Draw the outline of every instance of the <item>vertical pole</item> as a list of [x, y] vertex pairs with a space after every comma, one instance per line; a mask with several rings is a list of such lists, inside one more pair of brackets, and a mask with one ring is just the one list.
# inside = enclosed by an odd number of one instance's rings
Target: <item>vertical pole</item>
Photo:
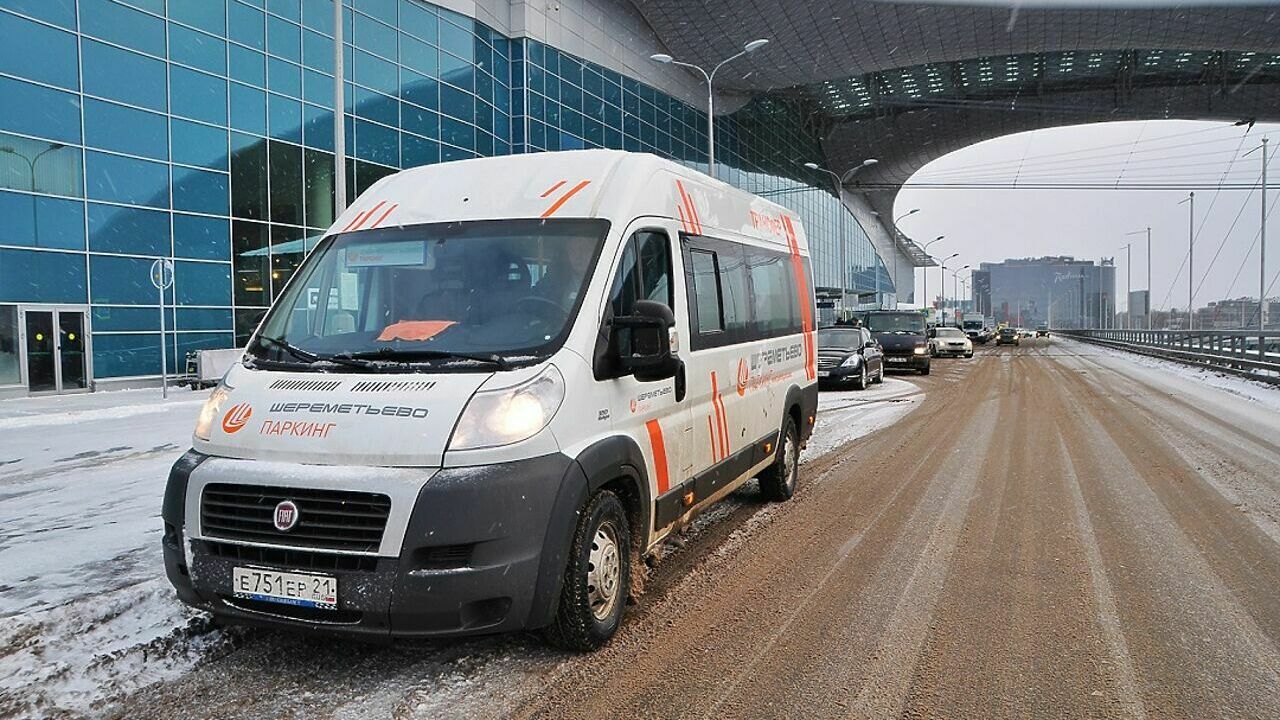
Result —
[[[1267, 208], [1266, 202], [1267, 184], [1267, 168], [1268, 140], [1265, 136], [1262, 141], [1261, 205], [1260, 254], [1259, 331], [1265, 330], [1266, 306], [1266, 242]], [[1263, 346], [1262, 338], [1259, 338], [1260, 350]]]
[[1194, 275], [1193, 269], [1194, 265], [1193, 255], [1194, 245], [1194, 191], [1189, 194], [1189, 240], [1188, 263], [1188, 319], [1187, 330], [1193, 329], [1194, 319], [1193, 297], [1194, 293], [1193, 279]]
[[1126, 317], [1125, 330], [1132, 329], [1131, 284], [1132, 267], [1131, 260], [1131, 242], [1126, 247]]
[[347, 204], [347, 193], [345, 169], [345, 122], [344, 33], [343, 0], [333, 0], [334, 42], [334, 136], [335, 159], [334, 176], [335, 208], [334, 220], [345, 211]]
[[708, 174], [713, 177], [716, 177], [715, 163], [714, 116], [714, 99], [712, 81], [709, 76], [707, 80], [708, 94], [708, 103], [707, 107], [708, 117], [708, 153], [709, 163]]
[[1152, 260], [1151, 251], [1151, 227], [1146, 227], [1147, 243], [1147, 285], [1148, 296], [1146, 297], [1144, 309], [1147, 317], [1147, 329], [1152, 330], [1152, 310], [1150, 306], [1151, 278], [1151, 264]]
[[160, 315], [160, 336], [162, 383], [162, 398], [167, 400], [167, 353], [165, 336], [166, 332], [164, 285], [165, 268], [163, 257], [160, 261], [159, 274], [161, 280], [158, 284]]

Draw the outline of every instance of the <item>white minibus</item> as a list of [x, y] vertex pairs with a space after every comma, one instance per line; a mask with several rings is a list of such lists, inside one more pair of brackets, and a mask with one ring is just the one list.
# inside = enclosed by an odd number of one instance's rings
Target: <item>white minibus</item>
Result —
[[700, 511], [756, 476], [766, 497], [786, 501], [796, 488], [799, 451], [813, 430], [817, 403], [814, 295], [805, 232], [792, 211], [655, 155], [588, 149], [467, 160], [405, 170], [380, 180], [347, 209], [298, 267], [200, 413], [190, 450], [172, 467], [163, 503], [165, 569], [180, 598], [224, 621], [344, 632], [372, 638], [429, 637], [538, 628], [563, 648], [596, 649], [615, 632], [627, 604], [633, 567]]

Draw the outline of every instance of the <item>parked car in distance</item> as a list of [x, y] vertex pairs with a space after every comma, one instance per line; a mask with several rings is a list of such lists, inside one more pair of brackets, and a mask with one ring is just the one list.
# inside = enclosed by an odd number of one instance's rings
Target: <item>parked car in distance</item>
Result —
[[1042, 322], [1037, 325], [1036, 332], [1036, 337], [1049, 337], [1050, 333], [1049, 326], [1047, 322]]
[[862, 326], [869, 330], [882, 349], [885, 369], [913, 369], [925, 376], [930, 373], [930, 357], [928, 353], [928, 339], [926, 335], [926, 319], [924, 314], [917, 311], [886, 310], [867, 312], [861, 316]]
[[883, 357], [879, 345], [872, 337], [870, 331], [862, 327], [836, 326], [818, 329], [817, 338], [817, 372], [820, 385], [834, 385], [851, 382], [857, 390], [865, 389], [870, 382], [879, 383], [883, 381], [884, 373]]
[[929, 348], [931, 356], [936, 357], [945, 355], [956, 356], [963, 356], [970, 359], [973, 355], [973, 344], [963, 331], [954, 327], [938, 327], [930, 330]]
[[1020, 345], [1020, 333], [1016, 328], [1010, 327], [1005, 327], [1000, 329], [997, 338], [997, 346], [1002, 345]]

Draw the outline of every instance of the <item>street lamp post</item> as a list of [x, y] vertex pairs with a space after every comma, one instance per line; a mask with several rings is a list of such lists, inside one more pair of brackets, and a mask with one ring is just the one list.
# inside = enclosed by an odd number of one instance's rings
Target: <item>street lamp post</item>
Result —
[[1194, 315], [1194, 274], [1193, 270], [1194, 266], [1193, 254], [1194, 248], [1194, 192], [1190, 192], [1187, 198], [1177, 204], [1189, 203], [1189, 214], [1188, 218], [1189, 238], [1188, 263], [1188, 304], [1187, 313], [1188, 317], [1187, 330], [1193, 329]]
[[[832, 171], [813, 162], [805, 162], [804, 167], [811, 170], [824, 172], [833, 178], [836, 197], [841, 206], [839, 238], [840, 276], [840, 310], [845, 310], [846, 292], [848, 281], [848, 263], [846, 257], [847, 238], [844, 229], [846, 211], [843, 203], [842, 190], [843, 184], [861, 169], [875, 165], [879, 161], [874, 158], [868, 158], [858, 165], [851, 168], [843, 175], [838, 175]], [[877, 271], [876, 275], [877, 287], [877, 302], [879, 299], [879, 277]]]
[[704, 77], [707, 86], [708, 98], [707, 110], [708, 118], [708, 174], [715, 178], [714, 121], [714, 102], [713, 83], [715, 76], [719, 69], [729, 62], [754, 51], [769, 43], [769, 39], [761, 38], [746, 43], [741, 51], [723, 60], [712, 69], [710, 74], [698, 65], [675, 60], [671, 55], [664, 53], [657, 53], [650, 56], [651, 60], [665, 64], [671, 64], [696, 70]]
[[[923, 285], [922, 290], [922, 304], [929, 303], [927, 289], [927, 266], [922, 274]], [[945, 235], [940, 235], [933, 240], [923, 244], [922, 251], [927, 259], [928, 257], [927, 250], [929, 246], [945, 238]]]
[[10, 146], [0, 147], [0, 154], [10, 154], [24, 161], [29, 166], [29, 187], [32, 197], [33, 241], [39, 246], [38, 211], [35, 193], [37, 192], [36, 171], [38, 163], [46, 154], [60, 150], [67, 146], [62, 143], [51, 143], [48, 147], [30, 158]]
[[[1267, 285], [1266, 280], [1266, 249], [1267, 209], [1266, 200], [1267, 186], [1268, 138], [1264, 137], [1261, 142], [1261, 160], [1262, 164], [1261, 183], [1261, 222], [1260, 231], [1259, 322], [1258, 328], [1260, 333], [1265, 329], [1267, 307], [1266, 298]], [[1259, 348], [1263, 348], [1264, 344], [1260, 337]]]
[[[898, 276], [898, 269], [897, 258], [900, 253], [898, 247], [898, 238], [899, 232], [897, 228], [899, 222], [904, 219], [919, 212], [921, 208], [914, 208], [893, 220], [892, 226], [890, 229], [891, 240], [894, 244], [893, 263], [893, 278], [895, 290], [895, 308], [897, 304], [897, 299], [896, 295], [899, 281]], [[914, 271], [913, 274], [913, 281], [912, 285], [914, 285]]]
[[[946, 305], [945, 288], [945, 276], [946, 268], [945, 263], [953, 258], [958, 257], [959, 253], [955, 253], [943, 259], [940, 264], [940, 307], [943, 318], [945, 321], [945, 309]], [[927, 278], [927, 269], [925, 274]]]

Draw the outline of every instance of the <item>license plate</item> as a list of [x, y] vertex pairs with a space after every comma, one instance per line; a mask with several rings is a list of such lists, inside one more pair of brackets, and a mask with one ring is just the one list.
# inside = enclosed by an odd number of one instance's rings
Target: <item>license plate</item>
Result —
[[337, 610], [337, 578], [332, 576], [304, 573], [283, 572], [256, 568], [234, 567], [233, 572], [233, 595], [238, 598], [331, 610]]
[[885, 359], [891, 363], [905, 363], [909, 362], [910, 358], [900, 357], [890, 357]]
[[830, 376], [830, 371], [824, 370], [819, 370], [817, 374], [819, 378], [826, 378]]

